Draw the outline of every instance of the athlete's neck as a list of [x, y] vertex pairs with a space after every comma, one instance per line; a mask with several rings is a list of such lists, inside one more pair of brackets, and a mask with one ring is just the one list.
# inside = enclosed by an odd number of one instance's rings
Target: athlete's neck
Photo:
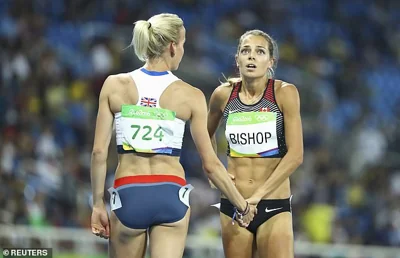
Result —
[[247, 79], [243, 78], [242, 81], [242, 92], [246, 94], [246, 96], [252, 97], [257, 96], [258, 96], [264, 92], [266, 86], [265, 86], [268, 79], [266, 78], [268, 77], [262, 77], [260, 78], [251, 78]]
[[151, 71], [161, 72], [166, 71], [170, 71], [170, 67], [165, 60], [161, 58], [159, 58], [155, 59], [147, 60], [144, 66], [145, 69]]

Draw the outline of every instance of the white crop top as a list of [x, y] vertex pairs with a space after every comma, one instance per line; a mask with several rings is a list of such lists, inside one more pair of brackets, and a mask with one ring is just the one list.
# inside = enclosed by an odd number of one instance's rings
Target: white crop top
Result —
[[119, 154], [132, 153], [138, 152], [143, 153], [153, 153], [176, 156], [179, 156], [182, 147], [185, 125], [186, 122], [176, 117], [173, 111], [161, 108], [159, 104], [161, 95], [170, 84], [180, 79], [174, 75], [169, 71], [159, 72], [149, 71], [142, 67], [130, 73], [130, 75], [134, 81], [138, 91], [138, 102], [134, 105], [122, 105], [121, 112], [115, 113], [115, 121], [117, 150]]

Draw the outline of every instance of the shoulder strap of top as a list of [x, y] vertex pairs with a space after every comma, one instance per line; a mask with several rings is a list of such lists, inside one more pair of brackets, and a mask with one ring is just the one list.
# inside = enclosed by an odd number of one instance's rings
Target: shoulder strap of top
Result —
[[267, 90], [265, 91], [264, 98], [271, 102], [276, 103], [275, 98], [274, 90], [275, 80], [271, 79], [269, 79], [267, 83]]

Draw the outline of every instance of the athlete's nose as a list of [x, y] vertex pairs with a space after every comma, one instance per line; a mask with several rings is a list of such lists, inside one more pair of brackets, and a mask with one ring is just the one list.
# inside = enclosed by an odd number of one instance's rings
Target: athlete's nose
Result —
[[252, 51], [250, 51], [248, 58], [250, 60], [255, 60], [255, 53]]

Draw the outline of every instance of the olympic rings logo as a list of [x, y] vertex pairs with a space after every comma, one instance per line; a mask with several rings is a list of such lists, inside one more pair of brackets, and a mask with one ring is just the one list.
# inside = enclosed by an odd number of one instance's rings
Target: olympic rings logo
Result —
[[160, 119], [165, 119], [166, 115], [166, 114], [159, 112], [157, 114], [156, 112], [156, 117]]
[[264, 115], [257, 115], [254, 117], [258, 120], [256, 121], [267, 121], [271, 119], [267, 116], [265, 115]]

